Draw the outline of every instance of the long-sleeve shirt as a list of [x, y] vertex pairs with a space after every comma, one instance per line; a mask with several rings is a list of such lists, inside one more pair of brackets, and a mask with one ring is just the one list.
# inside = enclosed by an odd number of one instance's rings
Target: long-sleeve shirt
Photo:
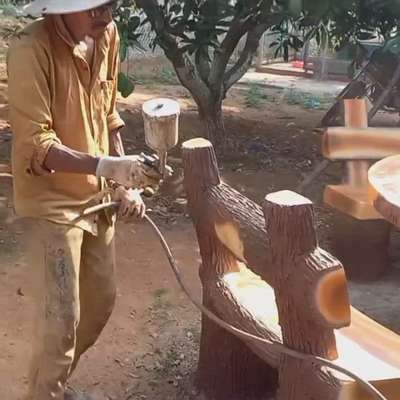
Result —
[[72, 149], [96, 156], [109, 155], [109, 134], [124, 125], [116, 109], [119, 39], [115, 24], [111, 22], [103, 36], [95, 41], [92, 67], [88, 64], [78, 45], [73, 40], [60, 16], [46, 16], [25, 28], [11, 44], [7, 59], [10, 112], [10, 121], [13, 133], [12, 160], [12, 167], [14, 178], [14, 202], [17, 215], [24, 217], [42, 218], [57, 223], [76, 225], [95, 234], [96, 226], [93, 218], [75, 220], [84, 208], [103, 187], [105, 183], [93, 175], [88, 175], [54, 172], [47, 170], [43, 164], [52, 145], [59, 142]]

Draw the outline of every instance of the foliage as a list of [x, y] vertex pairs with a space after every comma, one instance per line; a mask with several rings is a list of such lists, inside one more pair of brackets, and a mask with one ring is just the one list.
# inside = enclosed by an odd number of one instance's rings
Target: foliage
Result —
[[260, 108], [262, 104], [267, 98], [264, 89], [260, 84], [255, 83], [251, 84], [250, 83], [248, 90], [246, 90], [245, 95], [245, 103], [247, 107], [256, 108]]
[[[182, 52], [186, 52], [190, 55], [194, 54], [197, 57], [204, 55], [209, 58], [208, 48], [218, 48], [223, 38], [221, 35], [226, 34], [234, 18], [259, 18], [262, 8], [273, 1], [250, 1], [247, 8], [244, 1], [202, 0], [187, 0], [181, 1], [167, 0], [163, 2], [156, 2], [159, 11], [163, 17], [166, 32], [176, 38], [179, 48]], [[158, 35], [155, 41], [156, 44], [165, 45], [162, 35]], [[154, 17], [156, 15], [149, 13], [147, 22], [155, 22]], [[144, 6], [145, 10], [152, 11]]]
[[320, 0], [316, 2], [312, 0], [303, 0], [301, 11], [295, 19], [294, 23], [299, 33], [304, 34], [304, 40], [308, 40], [312, 38], [316, 39], [317, 43], [324, 47], [328, 46], [335, 49], [340, 49], [344, 46], [350, 44], [354, 44], [361, 40], [378, 38], [384, 41], [397, 34], [400, 21], [400, 2], [396, 0]]
[[118, 75], [118, 90], [124, 98], [128, 97], [134, 90], [135, 87], [133, 78], [121, 72]]
[[353, 56], [356, 56], [355, 49], [358, 42], [362, 40], [377, 39], [385, 42], [399, 34], [398, 28], [400, 24], [400, 2], [396, 0], [300, 0], [290, 0], [289, 14], [283, 19], [281, 23], [273, 28], [272, 33], [277, 37], [272, 46], [276, 48], [275, 56], [282, 55], [287, 61], [290, 48], [297, 51], [308, 41], [314, 39], [324, 51], [329, 49], [338, 51], [344, 48], [353, 49]]
[[297, 22], [292, 16], [287, 16], [280, 21], [280, 23], [272, 27], [268, 35], [274, 36], [274, 40], [269, 46], [275, 48], [275, 52], [274, 57], [276, 58], [281, 55], [286, 63], [289, 61], [289, 55], [290, 49], [299, 50], [303, 47], [304, 43], [304, 39], [298, 34], [299, 31]]
[[[132, 0], [123, 0], [115, 13], [114, 17], [120, 36], [120, 61], [123, 62], [127, 60], [128, 56], [129, 48], [140, 47], [139, 40], [140, 35], [136, 32], [141, 23], [140, 17], [137, 12], [137, 10]], [[133, 92], [135, 87], [133, 78], [130, 75], [120, 72], [118, 76], [118, 89], [123, 97], [128, 97]]]
[[132, 47], [140, 46], [138, 39], [141, 35], [136, 32], [141, 23], [141, 20], [133, 1], [131, 0], [123, 0], [118, 8], [115, 13], [114, 18], [119, 31], [120, 37], [120, 58], [123, 62], [127, 57], [129, 48]]
[[376, 36], [386, 39], [396, 34], [399, 23], [400, 7], [399, 0], [188, 0], [123, 0], [123, 5], [118, 11], [118, 24], [121, 34], [121, 58], [126, 55], [126, 48], [138, 40], [134, 31], [140, 25], [150, 26], [154, 37], [152, 45], [161, 47], [173, 66], [180, 83], [189, 90], [198, 106], [200, 116], [205, 123], [206, 136], [213, 140], [224, 133], [222, 118], [222, 104], [227, 92], [246, 72], [251, 65], [261, 37], [267, 30], [272, 31], [276, 38], [274, 45], [277, 55], [282, 54], [284, 58], [288, 58], [290, 48], [300, 50], [304, 42], [313, 38], [325, 49], [329, 47], [338, 49], [348, 43], [354, 43], [359, 40]]
[[[198, 106], [201, 119], [205, 120], [206, 134], [211, 140], [224, 133], [221, 114], [222, 104], [227, 92], [244, 74], [250, 66], [258, 47], [259, 39], [268, 28], [281, 23], [283, 11], [289, 0], [167, 0], [163, 1], [151, 0], [137, 0], [136, 4], [146, 16], [142, 23], [149, 23], [155, 36], [152, 45], [161, 47], [173, 66], [180, 83], [189, 90]], [[240, 41], [242, 45], [238, 48]]]

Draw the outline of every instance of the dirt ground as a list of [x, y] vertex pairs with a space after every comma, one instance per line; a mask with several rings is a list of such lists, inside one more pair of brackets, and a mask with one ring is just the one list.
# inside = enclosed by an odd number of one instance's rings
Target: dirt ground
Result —
[[[100, 340], [82, 359], [71, 384], [94, 393], [106, 393], [111, 400], [168, 399], [201, 399], [193, 385], [200, 333], [200, 316], [178, 288], [161, 247], [148, 226], [143, 223], [119, 223], [117, 235], [118, 263], [118, 296], [115, 311]], [[320, 134], [313, 131], [325, 111], [307, 107], [303, 104], [290, 104], [281, 91], [273, 89], [265, 89], [265, 94], [256, 106], [248, 107], [249, 89], [241, 87], [232, 90], [225, 104], [224, 115], [229, 138], [228, 152], [219, 158], [222, 176], [225, 181], [254, 200], [261, 201], [266, 194], [281, 189], [293, 189], [320, 159]], [[31, 347], [33, 308], [30, 290], [30, 274], [34, 273], [24, 252], [23, 237], [24, 223], [13, 218], [11, 183], [10, 178], [0, 178], [0, 308], [4, 316], [0, 319], [0, 378], [1, 398], [8, 400], [20, 400], [26, 388], [28, 363]], [[124, 131], [125, 144], [129, 154], [145, 150], [140, 105], [146, 99], [160, 95], [178, 98], [183, 108], [180, 130], [181, 140], [202, 135], [202, 128], [193, 105], [184, 89], [174, 86], [160, 85], [155, 81], [139, 85], [129, 99], [121, 101], [120, 108], [127, 125]], [[392, 247], [394, 269], [390, 275], [373, 284], [350, 284], [352, 303], [361, 310], [388, 327], [400, 333], [400, 321], [398, 310], [400, 302], [400, 273], [395, 261], [399, 259], [400, 242], [394, 233]], [[173, 212], [166, 206], [158, 206], [157, 221], [172, 247], [189, 287], [200, 298], [200, 288], [197, 271], [200, 260], [196, 239], [191, 222], [185, 213]], [[340, 166], [332, 165], [305, 193], [316, 203], [318, 229], [323, 246], [329, 250], [334, 214], [320, 203], [324, 184], [340, 180]], [[0, 135], [0, 162], [8, 162], [11, 136], [6, 128]], [[389, 125], [398, 122], [393, 118], [381, 113], [374, 123]], [[4, 94], [0, 94], [4, 104], [0, 107], [0, 119], [7, 121], [7, 107]], [[179, 148], [171, 155], [179, 158]]]

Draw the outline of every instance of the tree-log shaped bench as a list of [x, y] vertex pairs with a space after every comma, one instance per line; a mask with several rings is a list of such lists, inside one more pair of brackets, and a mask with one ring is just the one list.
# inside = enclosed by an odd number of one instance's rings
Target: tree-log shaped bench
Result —
[[[304, 353], [326, 358], [352, 371], [379, 388], [391, 400], [400, 399], [400, 338], [349, 306], [346, 277], [341, 263], [318, 246], [315, 228], [313, 205], [309, 200], [292, 192], [284, 191], [268, 195], [263, 208], [222, 182], [219, 175], [216, 158], [211, 144], [203, 139], [193, 139], [183, 144], [184, 180], [190, 213], [196, 229], [202, 260], [199, 273], [203, 287], [203, 304], [220, 318], [234, 326], [257, 336], [283, 344], [289, 348]], [[346, 376], [309, 362], [284, 355], [276, 346], [269, 346], [252, 340], [242, 341], [203, 316], [197, 380], [198, 387], [211, 400], [265, 399], [279, 387], [278, 400], [366, 400], [371, 399], [358, 384]]]
[[368, 127], [368, 117], [366, 99], [348, 99], [344, 101], [345, 111], [345, 127], [328, 127], [324, 133], [322, 147], [323, 155], [330, 160], [343, 162], [344, 170], [343, 183], [336, 185], [327, 185], [324, 194], [324, 202], [341, 213], [335, 220], [333, 240], [333, 253], [342, 261], [347, 273], [348, 278], [362, 280], [374, 280], [380, 277], [388, 270], [390, 263], [388, 251], [390, 239], [390, 224], [382, 218], [381, 214], [377, 211], [369, 195], [368, 170], [372, 163], [388, 156], [400, 153], [400, 129], [392, 128]]

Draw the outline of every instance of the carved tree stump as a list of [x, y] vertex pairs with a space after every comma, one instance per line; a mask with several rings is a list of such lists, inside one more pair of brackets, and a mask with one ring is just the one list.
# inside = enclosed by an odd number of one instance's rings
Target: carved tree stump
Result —
[[[264, 209], [268, 236], [268, 246], [270, 250], [270, 263], [276, 268], [273, 280], [284, 344], [291, 349], [333, 360], [337, 358], [336, 342], [333, 329], [350, 325], [350, 311], [345, 274], [341, 264], [334, 258], [318, 247], [317, 238], [315, 230], [313, 204], [307, 199], [290, 191], [283, 191], [266, 196]], [[341, 389], [340, 383], [332, 374], [304, 361], [283, 355], [281, 361], [279, 372], [279, 400], [338, 399]]]
[[[237, 274], [244, 269], [235, 253], [244, 258], [242, 245], [235, 229], [229, 230], [230, 225], [222, 219], [224, 204], [232, 201], [232, 196], [223, 197], [226, 192], [217, 190], [221, 185], [215, 154], [211, 143], [203, 139], [194, 139], [183, 144], [183, 159], [185, 174], [184, 183], [188, 199], [189, 210], [196, 229], [201, 255], [203, 262], [200, 268], [200, 276], [203, 287], [203, 304], [221, 318], [236, 326], [268, 338], [279, 339], [277, 334], [270, 332], [258, 322], [256, 318], [242, 308], [229, 291], [224, 278], [229, 274]], [[266, 363], [252, 351], [248, 345], [220, 328], [207, 318], [203, 316], [198, 370], [196, 379], [199, 389], [206, 394], [209, 399], [224, 400], [249, 399], [263, 399], [277, 389], [277, 371]], [[216, 226], [221, 227], [220, 235], [225, 236], [227, 229], [231, 233], [226, 236], [238, 247], [234, 254], [218, 239]], [[240, 324], [239, 316], [248, 321], [245, 326]], [[236, 209], [240, 208], [240, 204], [236, 202]]]

